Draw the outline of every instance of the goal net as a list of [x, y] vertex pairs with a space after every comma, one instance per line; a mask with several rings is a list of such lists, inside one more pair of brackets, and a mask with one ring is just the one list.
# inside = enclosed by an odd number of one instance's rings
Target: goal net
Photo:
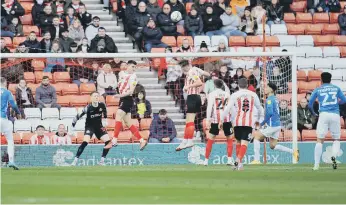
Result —
[[[103, 121], [109, 134], [113, 136], [115, 125], [116, 112], [120, 105], [119, 99], [115, 95], [119, 93], [118, 84], [127, 66], [126, 62], [134, 59], [137, 63], [136, 75], [138, 82], [133, 95], [134, 101], [131, 114], [133, 123], [138, 127], [142, 136], [146, 138], [150, 137], [150, 143], [163, 143], [162, 147], [156, 147], [155, 152], [162, 150], [158, 154], [166, 153], [167, 163], [179, 164], [179, 160], [174, 162], [175, 157], [184, 155], [189, 163], [200, 163], [204, 158], [204, 144], [209, 134], [205, 123], [206, 119], [207, 97], [214, 89], [213, 79], [222, 79], [226, 85], [225, 89], [232, 94], [238, 90], [238, 79], [244, 77], [248, 79], [249, 89], [254, 92], [261, 98], [262, 107], [266, 98], [264, 91], [268, 82], [276, 84], [278, 88], [277, 95], [280, 107], [281, 127], [279, 142], [291, 148], [296, 148], [299, 134], [297, 130], [297, 83], [295, 57], [293, 53], [285, 52], [274, 53], [268, 52], [252, 52], [247, 48], [231, 48], [231, 52], [219, 52], [157, 53], [134, 53], [112, 54], [71, 53], [67, 55], [62, 53], [36, 54], [24, 53], [2, 54], [1, 63], [1, 76], [7, 78], [8, 88], [12, 93], [25, 118], [20, 120], [16, 119], [10, 107], [8, 111], [8, 116], [13, 123], [15, 140], [15, 144], [30, 144], [33, 136], [38, 125], [43, 125], [52, 144], [59, 144], [52, 136], [56, 134], [59, 125], [64, 123], [66, 131], [71, 131], [71, 123], [75, 113], [81, 112], [82, 108], [90, 102], [90, 92], [97, 91], [103, 96], [99, 99], [107, 104], [107, 118]], [[171, 148], [161, 139], [166, 138], [170, 141], [178, 142], [183, 139], [185, 126], [186, 108], [186, 94], [183, 90], [186, 76], [178, 64], [182, 59], [187, 59], [194, 66], [207, 72], [211, 75], [202, 77], [203, 84], [198, 91], [201, 97], [202, 103], [196, 116], [194, 141], [196, 145], [191, 151], [187, 151], [175, 156], [173, 151], [176, 145]], [[261, 144], [262, 162], [271, 163], [294, 163], [291, 154], [279, 153], [273, 150], [265, 142]], [[44, 76], [48, 76], [51, 86], [55, 89], [56, 99], [49, 107], [45, 107], [45, 98], [50, 98], [49, 94], [35, 91], [40, 87]], [[211, 160], [217, 156], [221, 158], [227, 155], [225, 145], [226, 139], [222, 131], [216, 138], [217, 144], [213, 150]], [[72, 144], [80, 144], [83, 140], [85, 119], [80, 119], [73, 131]], [[119, 136], [119, 142], [130, 144], [137, 141], [125, 124]], [[173, 122], [172, 124], [160, 119], [159, 111], [163, 109], [167, 111], [167, 115]], [[245, 164], [253, 160], [253, 146], [249, 145]], [[100, 140], [93, 138], [90, 143], [99, 144]], [[149, 153], [147, 159], [154, 164], [156, 159], [151, 159]], [[119, 145], [119, 150], [126, 150]], [[37, 107], [43, 108], [37, 112]], [[232, 157], [235, 158], [235, 150]]]

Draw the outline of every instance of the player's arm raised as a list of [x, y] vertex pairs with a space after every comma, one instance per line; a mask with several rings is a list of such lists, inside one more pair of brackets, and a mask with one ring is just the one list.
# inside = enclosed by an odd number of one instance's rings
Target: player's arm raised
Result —
[[87, 106], [83, 108], [82, 113], [79, 114], [78, 112], [75, 118], [74, 118], [72, 122], [72, 125], [74, 128], [78, 120], [84, 116], [87, 112], [88, 108], [88, 104]]
[[312, 92], [308, 106], [309, 109], [314, 116], [318, 116], [317, 115], [314, 111], [313, 105], [317, 97], [317, 89], [316, 89]]
[[267, 99], [266, 103], [266, 107], [264, 120], [260, 123], [260, 126], [262, 126], [266, 124], [269, 120], [273, 114], [273, 103], [275, 102], [271, 102], [273, 101]]

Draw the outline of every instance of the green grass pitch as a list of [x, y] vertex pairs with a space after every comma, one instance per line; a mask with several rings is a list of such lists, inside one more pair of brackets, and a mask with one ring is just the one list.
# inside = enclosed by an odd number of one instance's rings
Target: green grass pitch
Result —
[[60, 167], [38, 168], [26, 168], [16, 171], [6, 168], [1, 168], [2, 184], [1, 190], [2, 198], [2, 203], [46, 203], [73, 204], [81, 203], [104, 204], [108, 203], [157, 204], [206, 204], [210, 203], [217, 204], [244, 203], [308, 203], [312, 204], [321, 203], [346, 203], [346, 167], [340, 167], [336, 170], [332, 170], [331, 166], [323, 165], [319, 171], [311, 171], [312, 165], [246, 165], [244, 171], [234, 171], [229, 167], [220, 165], [207, 167], [194, 165], [172, 166], [161, 166], [110, 167]]

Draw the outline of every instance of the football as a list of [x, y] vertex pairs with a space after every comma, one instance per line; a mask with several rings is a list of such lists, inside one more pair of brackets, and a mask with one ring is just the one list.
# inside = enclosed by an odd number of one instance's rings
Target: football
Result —
[[171, 17], [172, 21], [177, 22], [181, 21], [182, 19], [182, 14], [178, 11], [174, 11], [173, 13], [172, 11]]

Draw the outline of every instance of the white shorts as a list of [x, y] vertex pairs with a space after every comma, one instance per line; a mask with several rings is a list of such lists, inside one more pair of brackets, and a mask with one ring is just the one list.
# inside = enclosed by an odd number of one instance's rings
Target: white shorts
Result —
[[316, 133], [318, 138], [320, 139], [324, 139], [328, 132], [329, 131], [330, 131], [333, 138], [334, 139], [340, 139], [341, 132], [340, 115], [334, 113], [330, 113], [325, 112], [321, 113], [320, 113], [317, 125], [317, 128]]
[[260, 129], [260, 132], [266, 137], [272, 138], [277, 140], [279, 138], [281, 130], [281, 126], [273, 127], [268, 126], [264, 129]]
[[13, 126], [12, 122], [7, 119], [3, 118], [0, 119], [1, 121], [1, 127], [0, 132], [4, 134], [7, 140], [13, 140]]

